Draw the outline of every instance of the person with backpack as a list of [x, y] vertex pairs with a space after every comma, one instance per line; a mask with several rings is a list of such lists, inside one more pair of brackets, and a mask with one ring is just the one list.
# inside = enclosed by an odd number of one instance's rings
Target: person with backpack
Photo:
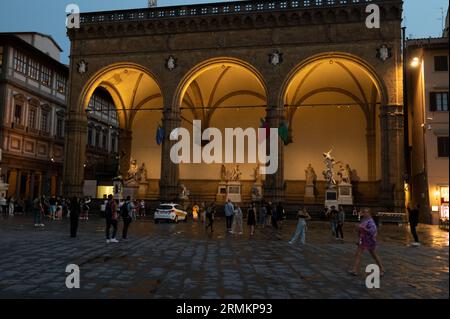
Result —
[[122, 206], [120, 211], [123, 222], [123, 226], [122, 239], [127, 241], [128, 237], [128, 231], [129, 227], [133, 220], [133, 214], [134, 206], [130, 196], [128, 196], [125, 202]]
[[[105, 206], [106, 229], [106, 243], [116, 243], [120, 242], [116, 239], [116, 237], [118, 226], [118, 222], [117, 205], [115, 200], [114, 200], [112, 195], [108, 195], [108, 201]], [[110, 231], [111, 225], [113, 228], [112, 238], [110, 232]]]

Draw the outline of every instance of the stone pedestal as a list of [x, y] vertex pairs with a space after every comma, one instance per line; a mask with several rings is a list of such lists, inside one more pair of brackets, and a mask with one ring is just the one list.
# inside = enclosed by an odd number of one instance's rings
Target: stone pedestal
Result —
[[314, 193], [315, 188], [314, 185], [306, 185], [305, 188], [304, 202], [307, 203], [314, 203], [315, 201], [315, 191]]
[[229, 199], [234, 203], [241, 203], [242, 201], [242, 184], [239, 182], [228, 182], [227, 185], [227, 200]]
[[149, 186], [149, 182], [142, 182], [139, 184], [138, 195], [140, 199], [146, 198], [147, 194], [148, 194]]
[[123, 198], [125, 198], [125, 199], [129, 196], [132, 198], [130, 199], [135, 199], [138, 197], [139, 193], [139, 186], [125, 186], [123, 189]]
[[338, 195], [338, 201], [340, 205], [353, 205], [354, 203], [352, 191], [352, 184], [342, 183], [340, 185], [339, 183], [338, 190], [339, 194]]
[[242, 185], [241, 183], [236, 181], [237, 182], [220, 182], [218, 190], [218, 194], [216, 196], [216, 201], [220, 203], [225, 203], [229, 198], [232, 202], [237, 203], [241, 203], [242, 201]]
[[220, 182], [219, 184], [218, 191], [216, 197], [216, 202], [221, 203], [226, 202], [227, 196], [227, 183], [225, 182]]
[[326, 191], [325, 202], [325, 206], [329, 208], [330, 208], [333, 206], [335, 206], [337, 208], [339, 204], [338, 197], [338, 193], [337, 189], [331, 188], [333, 189], [329, 189]]

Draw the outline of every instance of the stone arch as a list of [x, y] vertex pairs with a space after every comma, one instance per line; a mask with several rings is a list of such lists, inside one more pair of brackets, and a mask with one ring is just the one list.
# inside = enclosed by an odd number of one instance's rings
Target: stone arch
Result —
[[[352, 114], [364, 121], [364, 127], [361, 122], [353, 129], [365, 130], [366, 138], [359, 138], [361, 145], [365, 145], [367, 152], [367, 160], [366, 164], [359, 161], [364, 181], [375, 181], [383, 170], [381, 160], [382, 136], [380, 115], [383, 107], [388, 101], [387, 91], [383, 81], [369, 63], [358, 57], [347, 53], [337, 52], [330, 52], [316, 55], [301, 62], [292, 70], [283, 84], [279, 98], [279, 105], [284, 105], [286, 117], [290, 131], [290, 142], [292, 142], [292, 136], [295, 126], [293, 122], [299, 107], [303, 106], [301, 113], [312, 118], [318, 117], [313, 112], [314, 108], [318, 113], [322, 110], [315, 108], [316, 101], [323, 100], [329, 103], [330, 97], [335, 96], [332, 102], [343, 104], [336, 108], [350, 111], [350, 102], [340, 102], [349, 100], [353, 102], [355, 107], [359, 107], [361, 116], [355, 109]], [[317, 73], [320, 67], [339, 71], [345, 84], [328, 85], [317, 82]], [[313, 74], [315, 74], [315, 80], [309, 84], [305, 85]], [[324, 104], [324, 108], [331, 108], [332, 112], [336, 112], [332, 105]], [[303, 104], [306, 100], [315, 101], [310, 103]], [[361, 136], [361, 132], [354, 134]]]

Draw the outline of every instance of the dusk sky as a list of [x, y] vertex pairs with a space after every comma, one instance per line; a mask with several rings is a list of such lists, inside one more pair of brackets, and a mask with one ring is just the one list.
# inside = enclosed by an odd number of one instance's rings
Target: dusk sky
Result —
[[[72, 3], [78, 4], [82, 12], [135, 8], [147, 7], [147, 0], [78, 0], [72, 1], [50, 0], [16, 0], [12, 1], [8, 0], [0, 0], [0, 32], [17, 32], [34, 31], [52, 35], [64, 50], [62, 57], [64, 63], [68, 63], [68, 54], [70, 44], [66, 36], [65, 23], [65, 19], [66, 15], [65, 10], [67, 4]], [[407, 35], [410, 37], [421, 37], [440, 36], [442, 32], [442, 9], [445, 18], [448, 7], [448, 0], [405, 0], [404, 9], [405, 24], [407, 28]], [[184, 0], [168, 1], [170, 0], [159, 0], [159, 6], [221, 2], [212, 0], [206, 1]]]

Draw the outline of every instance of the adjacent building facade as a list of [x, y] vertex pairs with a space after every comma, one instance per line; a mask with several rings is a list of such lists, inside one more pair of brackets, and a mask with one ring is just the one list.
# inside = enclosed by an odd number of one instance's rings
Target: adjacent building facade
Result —
[[[60, 62], [61, 49], [50, 36], [38, 33], [0, 33], [0, 141], [3, 155], [1, 165], [3, 178], [9, 185], [7, 196], [17, 198], [32, 198], [43, 194], [55, 196], [62, 194], [62, 168], [64, 156], [65, 136], [67, 113], [66, 101], [69, 71], [68, 67]], [[110, 137], [117, 133], [117, 126], [114, 118], [107, 119], [101, 114], [109, 114], [96, 105], [102, 101], [95, 93], [92, 98], [93, 111], [89, 113], [89, 121], [107, 136], [107, 140], [95, 141], [89, 147], [89, 158], [109, 157], [112, 144]], [[91, 177], [87, 171], [87, 178], [98, 178], [96, 173]], [[100, 162], [105, 162], [104, 158]]]
[[449, 63], [448, 34], [445, 30], [443, 38], [414, 39], [407, 41], [407, 72], [409, 115], [410, 167], [411, 175], [409, 186], [409, 194], [411, 205], [421, 204], [421, 222], [437, 224], [440, 218], [448, 220], [449, 198], [449, 112], [448, 105], [449, 83]]

